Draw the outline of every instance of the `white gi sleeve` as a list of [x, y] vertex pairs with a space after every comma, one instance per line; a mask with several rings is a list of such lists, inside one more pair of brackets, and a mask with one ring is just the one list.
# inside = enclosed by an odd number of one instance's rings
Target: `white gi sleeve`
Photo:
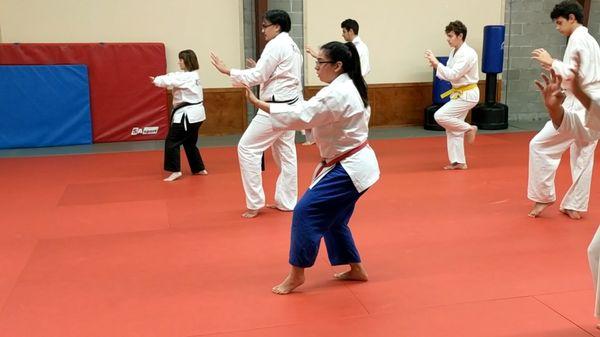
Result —
[[234, 85], [256, 86], [267, 81], [271, 76], [280, 62], [278, 52], [274, 47], [274, 44], [268, 43], [256, 64], [253, 68], [243, 70], [237, 69], [230, 69], [230, 77]]
[[451, 68], [443, 65], [444, 64], [439, 63], [437, 68], [436, 75], [440, 79], [452, 82], [459, 79], [468, 73], [471, 68], [476, 64], [477, 60], [471, 53], [467, 54], [463, 54], [455, 55], [454, 59], [454, 63]]
[[300, 130], [307, 129], [335, 122], [340, 118], [343, 113], [342, 103], [330, 90], [326, 87], [309, 100], [295, 105], [291, 105], [280, 103], [274, 103], [270, 104], [270, 115], [273, 129], [278, 130]]
[[592, 101], [590, 108], [586, 113], [585, 124], [586, 127], [594, 131], [599, 131], [600, 133], [600, 106], [596, 101]]
[[174, 73], [168, 73], [168, 74], [155, 77], [153, 82], [155, 86], [170, 89], [183, 86], [188, 80], [184, 73], [180, 72]]

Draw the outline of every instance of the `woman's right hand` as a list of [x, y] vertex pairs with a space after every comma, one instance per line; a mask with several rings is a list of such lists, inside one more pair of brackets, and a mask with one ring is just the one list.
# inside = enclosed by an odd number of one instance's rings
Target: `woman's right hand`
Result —
[[256, 61], [254, 59], [250, 58], [246, 58], [246, 67], [249, 68], [254, 68], [256, 65]]

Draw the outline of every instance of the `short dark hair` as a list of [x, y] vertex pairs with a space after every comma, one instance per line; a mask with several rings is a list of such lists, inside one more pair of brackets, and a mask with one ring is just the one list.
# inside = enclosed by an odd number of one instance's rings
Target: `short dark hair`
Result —
[[265, 12], [264, 19], [272, 24], [280, 26], [280, 32], [289, 32], [291, 28], [291, 21], [290, 17], [288, 13], [282, 10], [276, 9], [272, 9]]
[[573, 14], [577, 22], [581, 24], [583, 23], [583, 9], [581, 5], [576, 1], [565, 0], [556, 5], [555, 6], [550, 15], [552, 20], [556, 20], [557, 18], [562, 17], [568, 20], [570, 14]]
[[358, 35], [359, 31], [359, 25], [357, 21], [352, 19], [345, 19], [341, 24], [341, 28], [345, 28], [348, 31], [352, 30], [354, 33], [354, 34]]
[[457, 20], [449, 23], [445, 28], [445, 33], [447, 34], [451, 32], [454, 32], [457, 36], [461, 34], [463, 35], [463, 36], [462, 40], [465, 41], [467, 36], [467, 28], [461, 21]]
[[186, 50], [180, 51], [178, 55], [179, 59], [183, 60], [185, 66], [187, 71], [193, 71], [199, 69], [199, 66], [196, 54], [193, 50], [188, 49]]

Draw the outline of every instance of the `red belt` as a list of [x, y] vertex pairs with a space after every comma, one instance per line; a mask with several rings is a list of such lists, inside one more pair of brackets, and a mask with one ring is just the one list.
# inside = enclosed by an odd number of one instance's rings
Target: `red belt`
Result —
[[328, 162], [324, 159], [319, 163], [322, 164], [318, 167], [313, 176], [313, 179], [317, 177], [326, 167], [330, 167], [336, 164], [358, 152], [369, 144], [366, 140], [358, 146], [336, 157], [330, 161]]

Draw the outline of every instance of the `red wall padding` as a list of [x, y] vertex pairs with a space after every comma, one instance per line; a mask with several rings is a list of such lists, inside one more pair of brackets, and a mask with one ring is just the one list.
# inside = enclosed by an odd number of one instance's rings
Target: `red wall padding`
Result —
[[[167, 132], [167, 102], [166, 91], [153, 86], [148, 76], [163, 75], [166, 71], [165, 45], [161, 43], [74, 43], [64, 44], [0, 44], [0, 65], [61, 64], [87, 64], [89, 72], [93, 137], [93, 142], [105, 142], [139, 140], [164, 139]], [[159, 126], [158, 133], [132, 135], [132, 128]]]

